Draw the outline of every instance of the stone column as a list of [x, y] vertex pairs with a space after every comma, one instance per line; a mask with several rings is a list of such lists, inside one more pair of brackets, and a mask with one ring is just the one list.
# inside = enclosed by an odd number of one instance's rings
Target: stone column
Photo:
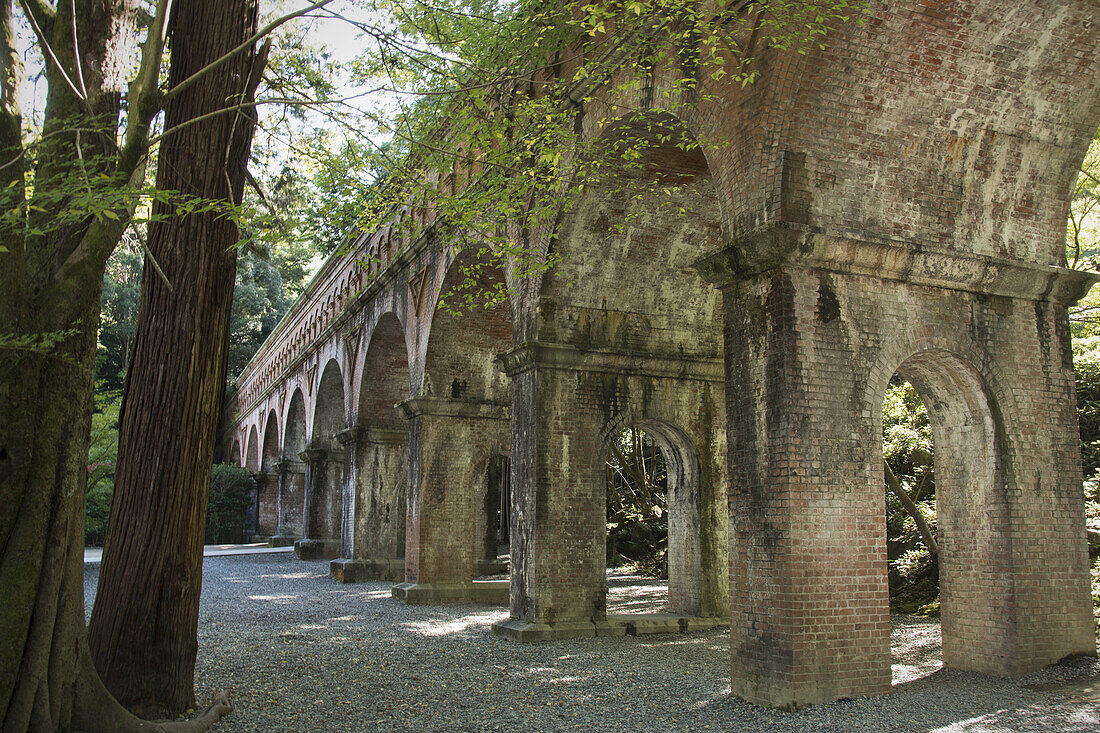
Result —
[[295, 550], [300, 559], [317, 559], [338, 557], [340, 548], [339, 529], [342, 495], [343, 451], [310, 448], [299, 453], [306, 465], [305, 482], [305, 498], [303, 512], [303, 539], [295, 542]]
[[357, 460], [356, 462], [357, 449], [365, 431], [361, 426], [352, 426], [338, 433], [334, 436], [343, 448], [344, 462], [342, 469], [342, 481], [340, 487], [341, 502], [340, 527], [340, 556], [345, 558], [351, 556], [353, 539], [353, 519], [355, 511], [356, 498]]
[[277, 474], [277, 518], [276, 533], [270, 542], [275, 546], [291, 545], [302, 536], [302, 511], [304, 503], [306, 466], [303, 462], [287, 459], [276, 464]]
[[255, 479], [257, 483], [257, 501], [256, 532], [259, 537], [269, 538], [276, 533], [278, 513], [278, 489], [279, 477], [275, 474], [262, 472], [255, 475]]
[[1031, 671], [1071, 653], [1095, 653], [1095, 638], [1089, 615], [1087, 565], [1066, 311], [1086, 276], [1061, 270], [950, 253], [918, 252], [895, 244], [818, 238], [804, 244], [804, 260], [737, 275], [738, 259], [731, 255], [725, 277], [711, 269], [724, 295], [727, 423], [730, 467], [731, 685], [733, 694], [761, 704], [786, 708], [890, 691], [890, 638], [881, 443], [882, 397], [893, 373], [908, 379], [924, 397], [934, 432], [944, 658], [946, 666], [1009, 676]]
[[394, 596], [410, 603], [428, 603], [472, 601], [505, 603], [509, 594], [506, 581], [473, 583], [478, 562], [485, 559], [485, 494], [488, 489], [488, 468], [491, 457], [505, 451], [509, 441], [508, 407], [497, 403], [425, 396], [420, 396], [401, 403], [398, 407], [409, 422], [409, 481], [407, 509], [405, 563], [405, 582], [395, 587]]
[[402, 581], [405, 573], [406, 492], [409, 479], [408, 462], [408, 431], [387, 429], [360, 425], [348, 430], [355, 432], [345, 444], [348, 477], [345, 481], [345, 509], [342, 557], [332, 562], [330, 568], [332, 577], [342, 583], [372, 580]]
[[513, 387], [512, 510], [510, 531], [511, 545], [511, 619], [493, 626], [496, 634], [519, 641], [595, 636], [598, 631], [611, 631], [606, 621], [606, 477], [598, 468], [598, 433], [602, 426], [576, 404], [575, 395], [578, 374], [535, 362], [534, 351], [515, 350], [507, 368]]

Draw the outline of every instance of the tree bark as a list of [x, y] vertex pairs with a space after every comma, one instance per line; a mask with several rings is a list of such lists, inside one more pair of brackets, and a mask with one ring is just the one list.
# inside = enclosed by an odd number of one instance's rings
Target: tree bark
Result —
[[[157, 202], [147, 244], [168, 283], [146, 257], [139, 314], [120, 418], [120, 440], [115, 487], [96, 599], [89, 626], [92, 658], [108, 690], [131, 711], [150, 717], [174, 716], [194, 706], [193, 681], [201, 574], [203, 534], [214, 440], [224, 401], [230, 315], [236, 263], [237, 224], [220, 209], [177, 216], [172, 204]], [[255, 115], [250, 109], [214, 115], [183, 127], [165, 139], [159, 153], [157, 188], [204, 200], [240, 204]], [[257, 27], [257, 0], [177, 0], [169, 26], [171, 55], [169, 89], [252, 37]], [[264, 55], [251, 52], [238, 55], [170, 100], [165, 111], [165, 130], [252, 99]]]

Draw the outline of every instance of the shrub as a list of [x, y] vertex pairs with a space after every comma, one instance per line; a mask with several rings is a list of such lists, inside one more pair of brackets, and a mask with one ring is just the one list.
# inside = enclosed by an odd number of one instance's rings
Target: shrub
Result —
[[250, 472], [244, 468], [229, 464], [215, 464], [212, 469], [207, 511], [205, 543], [210, 544], [235, 543], [243, 542], [248, 509], [252, 502], [251, 494], [256, 488], [256, 483]]

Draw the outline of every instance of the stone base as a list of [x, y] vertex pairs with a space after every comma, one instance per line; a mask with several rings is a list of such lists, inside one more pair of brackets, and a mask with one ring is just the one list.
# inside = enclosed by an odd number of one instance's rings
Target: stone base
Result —
[[330, 540], [308, 539], [294, 541], [294, 551], [298, 558], [302, 560], [310, 560], [333, 559], [339, 557], [340, 551], [340, 541], [335, 539]]
[[271, 547], [281, 547], [292, 546], [298, 539], [297, 537], [288, 535], [276, 535], [268, 538], [267, 541]]
[[613, 615], [602, 621], [583, 620], [558, 622], [550, 624], [529, 622], [511, 618], [493, 625], [492, 630], [495, 635], [517, 642], [526, 643], [560, 639], [587, 638], [598, 636], [635, 636], [668, 633], [683, 633], [706, 630], [730, 624], [726, 618], [687, 617], [670, 614], [637, 614], [633, 615]]
[[507, 574], [509, 571], [509, 567], [508, 563], [494, 560], [481, 560], [476, 563], [475, 570], [477, 577], [491, 575]]
[[404, 583], [393, 586], [392, 597], [411, 605], [431, 605], [453, 603], [474, 603], [492, 605], [507, 606], [510, 600], [510, 581], [477, 581], [469, 583], [443, 584], [424, 584]]
[[330, 574], [333, 579], [342, 583], [350, 583], [376, 580], [387, 581], [399, 581], [403, 579], [405, 570], [404, 558], [376, 560], [355, 560], [344, 558], [333, 560], [330, 564]]

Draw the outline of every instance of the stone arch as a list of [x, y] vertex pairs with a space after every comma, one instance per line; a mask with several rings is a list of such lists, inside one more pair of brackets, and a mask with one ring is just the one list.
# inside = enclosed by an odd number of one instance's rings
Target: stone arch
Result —
[[598, 145], [637, 149], [641, 156], [629, 166], [609, 170], [582, 194], [553, 247], [563, 261], [542, 279], [539, 296], [555, 303], [551, 333], [543, 326], [537, 338], [590, 347], [680, 355], [685, 351], [721, 354], [721, 301], [719, 293], [699, 276], [691, 264], [722, 246], [720, 203], [708, 160], [693, 133], [677, 118], [665, 112], [644, 112], [621, 118], [603, 130]]
[[404, 327], [396, 314], [390, 311], [381, 316], [372, 330], [364, 353], [356, 421], [363, 426], [373, 426], [393, 430], [405, 430], [405, 423], [394, 405], [410, 396], [410, 384], [409, 359]]
[[[497, 507], [490, 508], [489, 455], [508, 454], [510, 442], [509, 401], [511, 393], [507, 378], [499, 371], [494, 357], [512, 347], [511, 311], [503, 273], [482, 250], [470, 246], [454, 256], [438, 289], [424, 348], [424, 368], [419, 394], [402, 404], [403, 415], [409, 420], [409, 477], [405, 561], [406, 581], [421, 586], [451, 585], [450, 597], [455, 600], [465, 597], [472, 579], [484, 573], [485, 561], [496, 561], [496, 544], [486, 540], [496, 534]], [[447, 293], [465, 282], [469, 287], [447, 298]], [[497, 294], [487, 304], [483, 293]], [[438, 297], [441, 293], [446, 300], [441, 307]]]
[[295, 388], [288, 405], [287, 413], [284, 422], [284, 430], [282, 444], [282, 455], [284, 459], [293, 460], [300, 460], [299, 453], [307, 447], [307, 431], [305, 397], [301, 388]]
[[261, 455], [261, 471], [269, 474], [275, 471], [275, 464], [279, 461], [280, 455], [278, 418], [277, 411], [273, 408], [268, 412], [263, 435], [263, 447]]
[[260, 450], [258, 432], [256, 426], [252, 425], [250, 429], [245, 456], [244, 467], [253, 472], [258, 472], [260, 469]]
[[[391, 311], [381, 315], [370, 334], [363, 358], [356, 425], [358, 432], [355, 448], [354, 513], [351, 557], [357, 560], [375, 560], [381, 564], [404, 557], [408, 471], [408, 425], [396, 406], [410, 396], [409, 359], [404, 327], [396, 314]], [[396, 572], [383, 567], [376, 575], [401, 578], [403, 566], [398, 563]]]
[[[668, 486], [668, 604], [670, 613], [686, 616], [717, 616], [715, 606], [725, 606], [725, 598], [706, 597], [704, 585], [716, 586], [714, 577], [707, 585], [704, 580], [703, 491], [698, 453], [692, 441], [683, 431], [664, 421], [655, 419], [640, 419], [625, 413], [612, 420], [601, 432], [602, 457], [607, 455], [612, 440], [626, 428], [641, 429], [655, 441], [666, 460]], [[725, 571], [727, 566], [723, 565], [707, 569], [712, 573]]]
[[345, 409], [345, 390], [343, 377], [338, 360], [334, 356], [326, 362], [316, 389], [313, 418], [308, 447], [305, 452], [307, 467], [303, 541], [315, 541], [308, 550], [299, 542], [299, 555], [304, 559], [325, 556], [333, 557], [338, 552], [343, 520], [342, 514], [345, 454], [343, 448], [344, 432], [346, 428]]
[[330, 358], [325, 365], [317, 385], [314, 403], [313, 417], [309, 443], [310, 448], [332, 449], [337, 443], [335, 436], [346, 427], [345, 414], [345, 392], [343, 376], [339, 363], [336, 358]]
[[227, 462], [233, 465], [243, 466], [243, 461], [239, 439], [234, 438], [230, 451], [228, 460]]
[[436, 298], [427, 334], [421, 392], [444, 398], [504, 402], [508, 400], [508, 381], [494, 363], [494, 356], [512, 347], [512, 320], [509, 299], [503, 272], [491, 262], [486, 250], [471, 246], [460, 251], [450, 263], [442, 282], [434, 294]]
[[[1012, 553], [1005, 437], [998, 403], [977, 365], [956, 351], [937, 347], [913, 350], [894, 371], [912, 384], [926, 406], [933, 431], [940, 575], [944, 666], [1001, 675], [1009, 673], [1003, 651], [1014, 644], [1016, 595], [1011, 572], [990, 572], [994, 568], [1012, 566]], [[874, 489], [882, 492], [881, 424], [879, 420], [873, 471]], [[881, 399], [874, 414], [881, 415]]]
[[307, 447], [308, 429], [305, 396], [301, 387], [293, 388], [283, 421], [283, 435], [281, 443], [281, 460], [278, 465], [277, 534], [287, 542], [302, 535], [305, 494], [305, 466], [303, 453]]
[[278, 533], [278, 519], [279, 467], [280, 456], [278, 414], [272, 407], [268, 412], [263, 433], [260, 465], [261, 475], [257, 481], [256, 531], [259, 536], [269, 537]]

